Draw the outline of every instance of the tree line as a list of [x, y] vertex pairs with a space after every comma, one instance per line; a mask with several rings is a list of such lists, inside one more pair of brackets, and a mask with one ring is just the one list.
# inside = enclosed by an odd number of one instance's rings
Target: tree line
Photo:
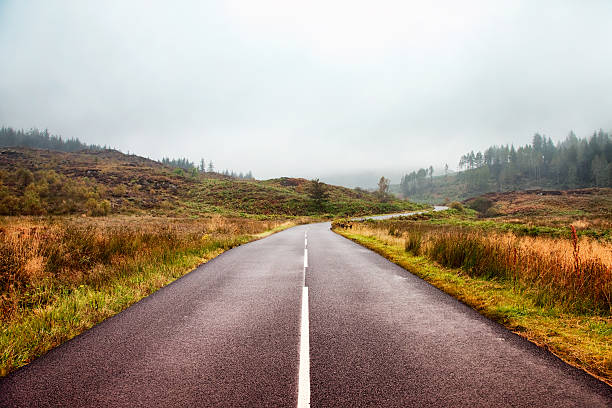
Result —
[[[433, 173], [434, 171], [433, 166], [429, 166], [428, 168], [421, 168], [417, 171], [414, 171], [408, 174], [405, 174], [401, 179], [400, 183], [400, 187], [401, 191], [404, 196], [408, 196], [416, 193], [424, 189], [429, 186], [432, 186]], [[429, 177], [429, 182], [427, 180]], [[448, 166], [445, 167], [448, 169]]]
[[[44, 149], [68, 152], [74, 152], [82, 150], [94, 150], [96, 151], [108, 149], [110, 147], [81, 142], [78, 138], [63, 138], [62, 136], [50, 134], [47, 128], [41, 131], [35, 128], [28, 130], [16, 129], [9, 127], [0, 127], [0, 147], [22, 147]], [[230, 177], [240, 179], [254, 179], [253, 175], [251, 171], [245, 173], [226, 170], [217, 172], [212, 161], [205, 163], [203, 158], [198, 165], [185, 158], [172, 159], [168, 157], [163, 157], [161, 163], [166, 165], [193, 173], [193, 171], [203, 173], [207, 172], [220, 174]]]
[[587, 137], [579, 138], [572, 132], [563, 140], [556, 143], [549, 137], [536, 133], [533, 137], [531, 143], [516, 147], [512, 145], [493, 145], [483, 151], [471, 151], [461, 156], [458, 165], [460, 172], [449, 175], [448, 164], [444, 168], [444, 175], [433, 177], [433, 166], [403, 175], [400, 184], [400, 191], [403, 196], [418, 199], [437, 196], [470, 196], [492, 191], [504, 191], [536, 188], [565, 189], [591, 187], [612, 187], [612, 136], [608, 133], [600, 130]]
[[66, 139], [61, 136], [50, 134], [47, 129], [41, 131], [37, 129], [23, 130], [17, 130], [10, 127], [2, 127], [0, 130], [0, 147], [23, 147], [45, 149], [67, 152], [73, 152], [81, 150], [101, 150], [107, 148], [97, 145], [82, 143], [78, 138], [70, 138]]
[[469, 191], [482, 191], [494, 189], [498, 191], [535, 187], [572, 188], [589, 187], [612, 187], [612, 136], [600, 129], [589, 137], [579, 138], [572, 132], [562, 141], [555, 144], [551, 138], [535, 133], [531, 143], [517, 148], [513, 145], [491, 146], [483, 152], [470, 152], [463, 155], [459, 162], [459, 168], [465, 170], [457, 175], [461, 181], [465, 182]]
[[254, 177], [251, 171], [245, 173], [241, 172], [237, 173], [233, 170], [231, 171], [227, 169], [222, 171], [216, 171], [215, 168], [214, 163], [210, 160], [207, 165], [203, 157], [197, 165], [186, 158], [172, 159], [168, 157], [164, 157], [161, 161], [162, 164], [179, 169], [181, 169], [194, 174], [198, 173], [217, 173], [229, 177], [239, 179], [253, 180]]

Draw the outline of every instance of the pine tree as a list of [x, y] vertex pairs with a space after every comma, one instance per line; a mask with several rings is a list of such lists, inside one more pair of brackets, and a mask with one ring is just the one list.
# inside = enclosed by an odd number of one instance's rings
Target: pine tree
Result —
[[310, 197], [314, 203], [317, 209], [322, 209], [324, 202], [326, 202], [328, 198], [329, 194], [327, 191], [327, 186], [323, 183], [318, 180], [320, 179], [312, 179], [310, 183], [307, 188], [307, 192]]

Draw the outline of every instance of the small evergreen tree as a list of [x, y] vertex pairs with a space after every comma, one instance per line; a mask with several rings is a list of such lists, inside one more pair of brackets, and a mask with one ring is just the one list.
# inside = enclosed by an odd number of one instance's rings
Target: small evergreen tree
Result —
[[318, 180], [320, 179], [312, 179], [307, 189], [309, 196], [312, 200], [318, 209], [322, 209], [324, 202], [328, 201], [329, 194], [327, 190], [327, 186], [323, 183]]

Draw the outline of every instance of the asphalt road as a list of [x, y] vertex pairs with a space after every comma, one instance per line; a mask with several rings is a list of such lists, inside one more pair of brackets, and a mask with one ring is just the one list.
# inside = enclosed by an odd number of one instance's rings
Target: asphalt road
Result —
[[446, 206], [440, 206], [436, 205], [432, 210], [414, 211], [410, 212], [398, 213], [387, 214], [374, 216], [358, 217], [352, 219], [356, 221], [367, 219], [374, 219], [379, 220], [393, 218], [402, 216], [406, 216], [425, 213], [431, 211], [444, 211], [450, 208]]
[[376, 254], [331, 232], [328, 223], [296, 227], [228, 251], [149, 297], [54, 350], [0, 381], [0, 406], [14, 407], [77, 406], [108, 407], [142, 406], [147, 407], [294, 407], [309, 400], [312, 407], [431, 407], [435, 406], [462, 407], [612, 407], [612, 388], [552, 356]]

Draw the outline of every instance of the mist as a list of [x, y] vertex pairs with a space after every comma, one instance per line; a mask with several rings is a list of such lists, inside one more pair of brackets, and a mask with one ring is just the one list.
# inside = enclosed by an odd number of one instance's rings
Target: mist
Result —
[[398, 177], [402, 172], [431, 165], [440, 169], [446, 163], [454, 170], [462, 153], [496, 144], [528, 144], [535, 131], [561, 141], [570, 130], [583, 137], [600, 128], [612, 130], [612, 24], [612, 2], [541, 1], [393, 2], [317, 1], [303, 2], [267, 1], [183, 2], [170, 6], [168, 2], [0, 1], [0, 52], [5, 61], [0, 66], [0, 126], [48, 128], [51, 132], [161, 160], [165, 156], [212, 160], [218, 169], [251, 170], [257, 178], [288, 176], [342, 180], [342, 184], [355, 184], [350, 175], [377, 174]]

